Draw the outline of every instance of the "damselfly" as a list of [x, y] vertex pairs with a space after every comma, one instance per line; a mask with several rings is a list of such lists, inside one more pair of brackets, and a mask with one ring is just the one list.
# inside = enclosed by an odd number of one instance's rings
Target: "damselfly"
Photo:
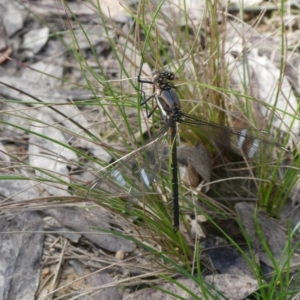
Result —
[[143, 84], [149, 84], [153, 85], [153, 94], [148, 97], [143, 97], [140, 105], [146, 105], [149, 100], [154, 99], [156, 104], [153, 110], [147, 115], [148, 119], [158, 107], [162, 118], [165, 124], [154, 137], [150, 142], [146, 144], [136, 151], [124, 157], [120, 160], [97, 181], [104, 189], [117, 192], [121, 189], [127, 188], [126, 193], [139, 191], [143, 192], [142, 186], [146, 187], [150, 187], [159, 168], [163, 150], [165, 146], [166, 137], [169, 136], [170, 158], [172, 181], [173, 226], [174, 230], [178, 230], [180, 220], [179, 207], [178, 176], [176, 136], [177, 132], [177, 123], [185, 124], [189, 126], [194, 126], [215, 143], [220, 146], [243, 156], [247, 159], [254, 159], [263, 152], [266, 156], [273, 157], [274, 150], [287, 151], [287, 149], [278, 144], [263, 138], [261, 131], [245, 128], [237, 128], [222, 126], [182, 112], [180, 102], [175, 90], [175, 86], [171, 83], [175, 78], [174, 72], [166, 71], [156, 71], [151, 81], [141, 79], [139, 74], [138, 81]]

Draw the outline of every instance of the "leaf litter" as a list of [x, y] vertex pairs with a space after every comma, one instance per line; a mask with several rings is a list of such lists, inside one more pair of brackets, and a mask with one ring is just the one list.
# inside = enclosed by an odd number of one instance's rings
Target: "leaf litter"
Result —
[[[46, 170], [64, 182], [60, 184], [39, 182], [38, 186], [29, 180], [0, 180], [0, 187], [2, 199], [0, 224], [2, 228], [0, 254], [3, 299], [46, 299], [50, 297], [83, 295], [83, 299], [121, 299], [123, 294], [125, 299], [175, 299], [158, 290], [147, 288], [134, 292], [126, 287], [122, 293], [115, 287], [155, 283], [161, 288], [187, 299], [194, 299], [177, 284], [148, 279], [163, 274], [171, 277], [174, 272], [161, 269], [161, 265], [147, 258], [149, 253], [132, 242], [119, 236], [105, 233], [112, 228], [120, 233], [124, 231], [138, 237], [141, 233], [111, 212], [84, 200], [77, 204], [68, 187], [73, 170], [79, 166], [79, 157], [75, 152], [52, 141], [40, 137], [41, 133], [63, 144], [71, 144], [84, 149], [108, 162], [111, 156], [98, 145], [79, 137], [85, 135], [70, 120], [74, 120], [89, 129], [88, 120], [75, 105], [73, 101], [93, 98], [87, 91], [73, 85], [61, 87], [59, 78], [69, 71], [69, 77], [84, 81], [71, 59], [67, 65], [67, 55], [61, 46], [55, 50], [51, 49], [52, 42], [49, 33], [49, 29], [25, 13], [25, 7], [47, 19], [51, 16], [65, 16], [66, 10], [60, 2], [54, 1], [37, 5], [32, 1], [28, 1], [23, 8], [10, 1], [6, 1], [6, 15], [0, 14], [10, 43], [21, 55], [15, 60], [11, 60], [1, 69], [0, 80], [22, 91], [28, 92], [42, 101], [38, 106], [35, 100], [16, 90], [0, 85], [0, 93], [3, 98], [1, 113], [3, 138], [22, 141], [29, 156], [27, 168], [21, 168], [14, 162], [17, 156], [21, 163], [25, 155], [17, 152], [10, 153], [6, 144], [1, 144], [1, 158], [4, 162], [3, 176], [13, 175], [30, 178], [33, 166], [36, 177], [50, 180], [51, 176], [37, 170]], [[239, 28], [241, 22], [227, 29], [229, 41], [228, 50], [232, 89], [241, 90], [246, 86], [252, 87], [253, 96], [270, 104], [274, 103], [274, 91], [280, 73], [278, 56], [271, 60], [274, 43], [268, 49], [264, 46], [267, 40], [250, 27]], [[213, 266], [222, 274], [202, 276], [202, 281], [214, 298], [219, 292], [229, 299], [243, 299], [258, 289], [258, 283], [249, 270], [245, 268], [245, 262], [239, 254], [230, 249], [223, 253], [232, 264], [221, 262], [222, 252], [216, 243], [216, 253], [207, 251]], [[130, 66], [128, 75], [121, 71], [113, 56], [107, 57], [105, 53], [109, 41], [100, 34], [104, 27], [91, 25], [90, 20], [99, 16], [83, 2], [67, 3], [83, 23], [87, 33], [93, 31], [92, 40], [88, 41], [79, 29], [82, 40], [78, 45], [86, 51], [87, 61], [90, 45], [99, 46], [100, 56], [109, 74], [118, 78], [136, 77], [136, 73], [141, 57], [134, 43], [129, 44], [127, 40], [117, 35], [113, 28], [111, 38], [118, 38], [122, 47], [127, 46], [125, 63]], [[274, 118], [273, 126], [282, 128], [281, 122], [295, 134], [299, 135], [299, 122], [291, 117], [297, 108], [297, 101], [291, 87], [299, 91], [297, 54], [292, 52], [287, 61], [286, 76], [283, 80], [280, 98], [280, 110], [288, 112]], [[288, 238], [285, 231], [274, 225], [274, 221], [259, 212], [258, 222], [277, 263], [281, 265], [287, 257], [283, 254]], [[236, 207], [237, 214], [249, 235], [260, 261], [272, 268], [272, 263], [256, 235], [253, 220], [254, 207], [240, 202]], [[210, 182], [210, 160], [208, 156], [200, 163], [195, 159], [186, 160], [186, 153], [193, 150], [187, 147], [179, 157], [192, 176], [186, 181], [194, 187], [194, 178], [199, 176]], [[251, 44], [248, 50], [249, 76], [243, 77], [241, 60], [236, 58], [236, 53], [241, 54], [243, 50], [233, 48], [238, 44], [231, 34], [238, 38], [239, 42], [246, 38]], [[107, 17], [117, 21], [130, 22], [130, 18], [119, 4], [114, 2]], [[186, 278], [180, 278], [175, 280], [199, 297], [204, 297], [197, 282]], [[27, 68], [20, 68], [16, 62], [22, 61], [22, 56], [28, 60], [42, 58], [47, 51], [52, 53], [54, 63], [47, 60], [31, 63], [25, 60]], [[203, 3], [197, 2], [197, 9], [190, 9], [192, 23], [201, 21], [200, 14]], [[263, 106], [256, 106], [257, 118], [270, 118], [269, 111], [262, 111]], [[174, 38], [165, 29], [169, 26], [162, 22], [159, 26], [164, 29], [165, 38], [171, 45]], [[175, 13], [179, 23], [187, 21], [177, 10], [178, 6], [173, 3]], [[184, 68], [190, 70], [186, 77], [197, 72], [187, 59]], [[58, 196], [70, 202], [53, 203], [49, 197]], [[49, 103], [63, 111], [67, 118], [52, 110]], [[124, 91], [135, 93], [130, 85], [123, 85]], [[171, 13], [169, 2], [164, 8], [166, 14]], [[299, 198], [297, 189], [293, 195], [295, 204]], [[144, 72], [150, 75], [150, 68], [145, 63]], [[70, 36], [65, 34], [65, 42], [71, 44]], [[147, 132], [149, 124], [144, 123], [143, 132]], [[297, 140], [291, 138], [290, 145], [297, 144]], [[296, 256], [292, 265], [297, 267], [298, 261]], [[209, 165], [197, 171], [200, 164]], [[3, 51], [8, 45], [4, 44], [1, 53], [9, 53]], [[49, 225], [49, 217], [56, 221]], [[26, 33], [19, 33], [22, 26]], [[31, 21], [34, 27], [26, 27]], [[146, 231], [141, 236], [150, 236]], [[16, 100], [5, 103], [5, 99]], [[8, 126], [7, 122], [18, 126]]]

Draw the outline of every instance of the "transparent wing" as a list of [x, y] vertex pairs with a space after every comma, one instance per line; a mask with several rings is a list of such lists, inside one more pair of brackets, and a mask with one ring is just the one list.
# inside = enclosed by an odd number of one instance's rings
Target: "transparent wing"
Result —
[[190, 126], [197, 126], [200, 132], [204, 133], [207, 137], [218, 145], [228, 150], [244, 156], [248, 159], [263, 159], [267, 161], [276, 159], [278, 153], [289, 153], [288, 149], [273, 141], [266, 139], [263, 131], [256, 130], [251, 128], [237, 128], [222, 126], [199, 118], [188, 114], [183, 114], [183, 121], [180, 123]]
[[99, 172], [99, 178], [93, 185], [89, 191], [97, 194], [97, 199], [101, 200], [102, 196], [110, 195], [110, 197], [122, 197], [126, 198], [132, 202], [136, 198], [140, 199], [146, 192], [150, 192], [153, 181], [160, 169], [164, 150], [168, 142], [167, 126], [164, 126], [152, 139], [152, 140], [141, 147], [137, 150], [132, 152]]

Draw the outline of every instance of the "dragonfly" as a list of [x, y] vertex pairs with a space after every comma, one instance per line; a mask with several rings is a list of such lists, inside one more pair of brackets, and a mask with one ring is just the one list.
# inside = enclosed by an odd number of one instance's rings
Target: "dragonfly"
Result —
[[162, 158], [162, 153], [167, 141], [169, 145], [171, 178], [173, 222], [173, 231], [178, 231], [180, 223], [179, 194], [178, 162], [177, 159], [177, 125], [182, 124], [195, 127], [215, 143], [221, 147], [238, 154], [249, 160], [253, 160], [263, 152], [269, 157], [274, 157], [274, 149], [289, 152], [289, 150], [277, 143], [264, 138], [261, 131], [250, 128], [239, 128], [229, 127], [210, 122], [193, 115], [185, 113], [181, 110], [181, 103], [175, 91], [176, 87], [173, 83], [175, 76], [174, 72], [162, 70], [156, 70], [153, 75], [152, 80], [143, 80], [140, 73], [137, 80], [142, 84], [151, 84], [153, 87], [153, 93], [147, 98], [142, 90], [142, 96], [141, 105], [145, 105], [154, 98], [155, 104], [154, 108], [146, 115], [149, 119], [157, 108], [159, 111], [164, 125], [154, 136], [151, 141], [147, 143], [137, 150], [123, 157], [114, 164], [113, 167], [104, 173], [91, 189], [96, 185], [101, 183], [101, 188], [108, 190], [117, 192], [119, 188], [129, 187], [126, 193], [135, 193], [138, 189], [142, 194], [143, 190], [142, 186], [149, 188], [152, 184], [157, 173], [160, 167], [160, 161]]

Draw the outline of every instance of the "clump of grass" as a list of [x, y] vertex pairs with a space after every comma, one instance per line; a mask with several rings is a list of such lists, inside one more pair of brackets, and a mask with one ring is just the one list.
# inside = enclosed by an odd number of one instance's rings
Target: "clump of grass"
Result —
[[[159, 128], [161, 117], [155, 112], [151, 125], [147, 119], [144, 108], [140, 104], [142, 86], [137, 83], [136, 75], [148, 65], [152, 69], [169, 69], [175, 72], [178, 77], [176, 90], [182, 102], [182, 110], [222, 125], [230, 125], [227, 101], [231, 97], [247, 99], [246, 110], [240, 112], [252, 125], [254, 118], [248, 102], [257, 100], [249, 95], [246, 85], [243, 92], [236, 92], [229, 87], [230, 81], [226, 59], [225, 35], [228, 19], [225, 13], [220, 14], [216, 2], [207, 2], [207, 7], [203, 9], [202, 22], [193, 23], [185, 7], [177, 9], [185, 21], [180, 24], [176, 18], [171, 18], [162, 1], [155, 7], [143, 0], [137, 7], [126, 8], [133, 20], [132, 24], [124, 29], [107, 16], [99, 1], [93, 8], [99, 15], [99, 19], [110, 49], [109, 60], [114, 62], [116, 69], [110, 72], [103, 67], [103, 61], [90, 41], [89, 32], [85, 30], [77, 16], [66, 5], [66, 9], [71, 17], [68, 21], [68, 28], [72, 41], [72, 45], [65, 45], [69, 55], [75, 58], [84, 80], [83, 84], [69, 83], [89, 92], [91, 96], [88, 100], [67, 103], [80, 108], [79, 112], [90, 120], [89, 128], [85, 128], [78, 122], [72, 122], [80, 132], [56, 124], [50, 125], [76, 138], [103, 147], [115, 159], [138, 147]], [[50, 177], [46, 178], [32, 175], [17, 178], [46, 182], [50, 184], [59, 183], [66, 187], [83, 201], [91, 200], [128, 220], [128, 226], [134, 221], [134, 228], [137, 238], [135, 242], [164, 261], [167, 267], [172, 266], [176, 272], [194, 279], [191, 274], [195, 271], [195, 264], [199, 277], [204, 267], [201, 264], [198, 245], [191, 247], [193, 237], [188, 237], [189, 227], [184, 217], [182, 221], [185, 227], [182, 232], [174, 233], [172, 229], [172, 219], [171, 206], [169, 202], [171, 186], [169, 179], [163, 177], [155, 193], [142, 195], [141, 205], [127, 209], [128, 205], [124, 198], [110, 195], [104, 196], [96, 189], [89, 192], [89, 185], [76, 179], [71, 173], [63, 178], [57, 174], [51, 174], [46, 170], [38, 170]], [[286, 173], [281, 185], [275, 185], [280, 162], [279, 159], [270, 178], [270, 171], [263, 165], [256, 168], [253, 181], [257, 175], [259, 205], [278, 217], [284, 202], [282, 199], [291, 187], [296, 174], [292, 171]], [[181, 187], [182, 211], [205, 215], [234, 246], [246, 257], [244, 251], [228, 234], [224, 233], [214, 220], [215, 216], [234, 216], [232, 206], [227, 207], [204, 195], [200, 195], [203, 206], [195, 205], [186, 189]], [[43, 134], [44, 139], [54, 142], [75, 152], [81, 160], [75, 164], [78, 169], [84, 169], [95, 173], [108, 163], [68, 143], [60, 143]], [[248, 261], [253, 267], [254, 273], [262, 287], [258, 294], [257, 299], [270, 299], [268, 290], [274, 289], [279, 278], [275, 276], [266, 288], [263, 285], [262, 277], [254, 259]], [[74, 27], [81, 29], [90, 45], [94, 66], [90, 65], [86, 58], [86, 51], [81, 49], [74, 33]], [[201, 138], [201, 130], [181, 130], [181, 138], [187, 143], [192, 144]], [[20, 129], [27, 135], [36, 133], [15, 124], [2, 122], [2, 124]], [[49, 125], [32, 117], [16, 116], [28, 122], [37, 122], [42, 126]], [[33, 105], [31, 100], [24, 104], [32, 105], [32, 110], [42, 103], [32, 95]], [[56, 197], [50, 201], [72, 201], [76, 196], [68, 198]], [[57, 110], [56, 103], [42, 102], [46, 106]], [[152, 247], [146, 245], [150, 242], [159, 245], [161, 253]], [[58, 113], [66, 120], [71, 117], [63, 114], [58, 108]], [[16, 179], [4, 175], [2, 179]], [[24, 163], [22, 168], [32, 168]], [[151, 76], [142, 71], [142, 76]], [[270, 107], [274, 112], [278, 108]], [[110, 144], [117, 144], [116, 149]], [[142, 124], [146, 124], [147, 131]], [[194, 258], [194, 265], [190, 263]], [[248, 239], [249, 249], [251, 244]]]

